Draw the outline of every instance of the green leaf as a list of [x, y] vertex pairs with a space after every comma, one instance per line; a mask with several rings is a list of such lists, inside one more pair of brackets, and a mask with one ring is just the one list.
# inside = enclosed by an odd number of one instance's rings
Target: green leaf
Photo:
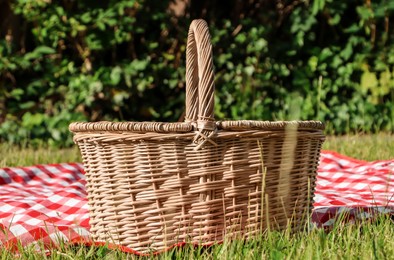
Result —
[[349, 27], [344, 30], [345, 34], [346, 33], [352, 34], [357, 32], [360, 31], [361, 27], [356, 23], [354, 23]]
[[42, 56], [40, 54], [33, 51], [33, 52], [26, 53], [23, 58], [26, 60], [34, 60]]
[[47, 46], [38, 46], [31, 52], [27, 53], [24, 57], [25, 60], [30, 60], [37, 59], [43, 56], [44, 55], [53, 54], [57, 52], [52, 48]]
[[20, 100], [24, 93], [24, 90], [19, 88], [15, 89], [13, 89], [10, 93], [11, 96], [17, 100]]
[[113, 68], [111, 72], [110, 77], [112, 85], [116, 85], [120, 82], [122, 71], [122, 69], [118, 66], [117, 66]]
[[157, 42], [152, 42], [150, 43], [149, 44], [149, 49], [156, 49], [159, 45], [159, 43]]
[[117, 24], [117, 20], [115, 19], [107, 19], [106, 22], [109, 26], [113, 26]]
[[61, 135], [61, 131], [57, 129], [51, 129], [51, 131], [50, 131], [53, 138], [54, 139], [58, 141], [60, 141], [62, 137]]
[[345, 48], [341, 51], [340, 55], [345, 61], [349, 59], [353, 53], [353, 47], [352, 45], [348, 43]]
[[312, 13], [314, 15], [315, 15], [320, 11], [324, 9], [325, 4], [325, 0], [313, 0]]
[[166, 53], [161, 54], [163, 55], [163, 56], [166, 60], [171, 61], [175, 59], [175, 56], [172, 54]]
[[28, 128], [28, 129], [34, 126], [38, 126], [42, 124], [43, 123], [45, 119], [45, 115], [38, 113], [33, 114], [29, 112], [26, 112], [22, 117], [22, 126]]
[[81, 18], [80, 16], [82, 22], [85, 23], [90, 23], [92, 21], [92, 17], [90, 12], [87, 12], [83, 14], [82, 13]]
[[319, 59], [321, 62], [326, 60], [327, 58], [332, 56], [333, 54], [333, 52], [328, 48], [324, 48], [324, 49], [320, 51], [319, 55]]
[[102, 22], [96, 22], [96, 26], [102, 31], [106, 30], [105, 29], [105, 24]]
[[148, 82], [145, 78], [141, 80], [137, 85], [137, 89], [139, 92], [143, 92], [146, 88], [148, 86]]
[[245, 33], [240, 33], [235, 37], [235, 41], [242, 44], [243, 43], [245, 42], [247, 38], [246, 37]]
[[387, 68], [387, 70], [380, 73], [379, 81], [380, 89], [380, 95], [383, 96], [390, 93], [390, 88], [393, 88], [394, 84], [393, 80], [392, 80], [390, 71]]
[[329, 24], [333, 26], [339, 24], [341, 19], [341, 16], [338, 14], [336, 14], [328, 20]]
[[380, 18], [385, 17], [387, 8], [386, 5], [381, 5], [377, 7], [374, 11], [374, 15], [376, 18]]
[[123, 100], [127, 99], [128, 97], [129, 99], [130, 94], [124, 91], [115, 91], [113, 96], [113, 100], [115, 104], [120, 106], [124, 104]]
[[374, 14], [372, 10], [366, 6], [358, 6], [356, 9], [358, 14], [359, 14], [362, 20], [368, 20], [374, 17]]
[[249, 76], [252, 76], [255, 70], [256, 69], [252, 66], [248, 66], [244, 68], [245, 73]]
[[378, 86], [378, 81], [375, 73], [373, 73], [367, 70], [366, 72], [365, 70], [361, 77], [361, 89], [364, 94], [366, 94], [368, 90], [372, 90]]
[[316, 69], [318, 65], [318, 58], [315, 56], [313, 56], [309, 59], [308, 64], [312, 72], [316, 71]]
[[46, 46], [39, 46], [33, 51], [35, 52], [43, 54], [54, 54], [56, 52], [53, 48]]
[[257, 40], [255, 43], [255, 49], [256, 51], [260, 51], [267, 46], [267, 42], [266, 40], [261, 38], [262, 39]]
[[137, 71], [141, 71], [145, 70], [145, 69], [149, 63], [149, 59], [145, 59], [147, 60], [133, 60], [130, 64], [134, 70], [135, 69]]
[[24, 103], [21, 103], [19, 106], [20, 109], [24, 110], [33, 108], [36, 104], [36, 102], [32, 101], [28, 101]]
[[89, 84], [89, 88], [92, 94], [93, 93], [98, 93], [102, 91], [103, 89], [103, 85], [101, 81], [94, 81]]

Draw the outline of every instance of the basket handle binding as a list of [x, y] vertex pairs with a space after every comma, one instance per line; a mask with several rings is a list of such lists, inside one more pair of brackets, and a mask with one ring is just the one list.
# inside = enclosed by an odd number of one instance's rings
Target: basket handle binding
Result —
[[217, 145], [211, 138], [216, 134], [217, 128], [214, 117], [214, 92], [215, 88], [212, 55], [212, 45], [207, 23], [203, 19], [193, 20], [190, 26], [188, 34], [186, 53], [186, 105], [185, 122], [190, 122], [197, 130], [193, 142], [197, 144], [195, 151], [199, 149], [207, 142]]

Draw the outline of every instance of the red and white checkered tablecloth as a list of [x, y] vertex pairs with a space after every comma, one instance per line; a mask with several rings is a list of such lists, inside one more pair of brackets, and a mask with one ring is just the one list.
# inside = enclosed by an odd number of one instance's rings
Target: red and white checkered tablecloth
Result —
[[[77, 163], [41, 165], [26, 167], [0, 168], [0, 245], [16, 249], [18, 242], [24, 245], [35, 245], [39, 241], [49, 248], [57, 245], [59, 241], [66, 242], [85, 241], [89, 240], [89, 220], [83, 166]], [[371, 217], [376, 212], [394, 214], [394, 160], [368, 162], [354, 159], [329, 151], [322, 151], [316, 186], [314, 209], [312, 216], [312, 223], [318, 227], [331, 227], [339, 213], [346, 212], [350, 221], [359, 218]]]
[[83, 167], [81, 164], [73, 163], [67, 164], [39, 165], [36, 166], [14, 168], [0, 168], [0, 245], [13, 247], [16, 246], [18, 241], [24, 245], [33, 244], [41, 239], [46, 246], [51, 246], [62, 240], [67, 241], [89, 236], [89, 220], [84, 178]]

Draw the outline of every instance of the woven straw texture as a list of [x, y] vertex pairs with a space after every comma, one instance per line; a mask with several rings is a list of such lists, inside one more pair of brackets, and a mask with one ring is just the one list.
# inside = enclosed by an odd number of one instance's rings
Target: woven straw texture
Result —
[[283, 229], [289, 226], [294, 230], [303, 229], [312, 209], [314, 187], [321, 146], [324, 139], [322, 123], [317, 121], [268, 122], [264, 121], [215, 121], [213, 114], [214, 108], [214, 79], [210, 38], [207, 23], [202, 20], [196, 20], [190, 25], [186, 55], [186, 111], [185, 122], [175, 123], [140, 122], [118, 122], [72, 123], [69, 128], [74, 134], [74, 141], [80, 148], [86, 173], [91, 232], [95, 240], [113, 242], [141, 251], [160, 250], [179, 242], [210, 243], [218, 242], [226, 238], [255, 236], [267, 228]]

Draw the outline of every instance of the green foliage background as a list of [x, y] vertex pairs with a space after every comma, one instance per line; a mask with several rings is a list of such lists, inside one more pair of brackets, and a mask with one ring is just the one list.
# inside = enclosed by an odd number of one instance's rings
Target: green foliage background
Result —
[[394, 131], [394, 0], [360, 1], [355, 0], [265, 1], [261, 0], [243, 1], [232, 0], [228, 1], [187, 1], [185, 9], [176, 14], [173, 1], [135, 0], [103, 1], [0, 0], [0, 14], [3, 18], [0, 29], [0, 139], [13, 143], [32, 142], [43, 142], [64, 147], [73, 143], [67, 125], [74, 121], [122, 120], [177, 121], [184, 108], [185, 47], [188, 27], [193, 18], [205, 18], [209, 23], [214, 49], [214, 60], [216, 75], [216, 119], [301, 120], [317, 119], [326, 122], [328, 133], [337, 134], [353, 132]]

